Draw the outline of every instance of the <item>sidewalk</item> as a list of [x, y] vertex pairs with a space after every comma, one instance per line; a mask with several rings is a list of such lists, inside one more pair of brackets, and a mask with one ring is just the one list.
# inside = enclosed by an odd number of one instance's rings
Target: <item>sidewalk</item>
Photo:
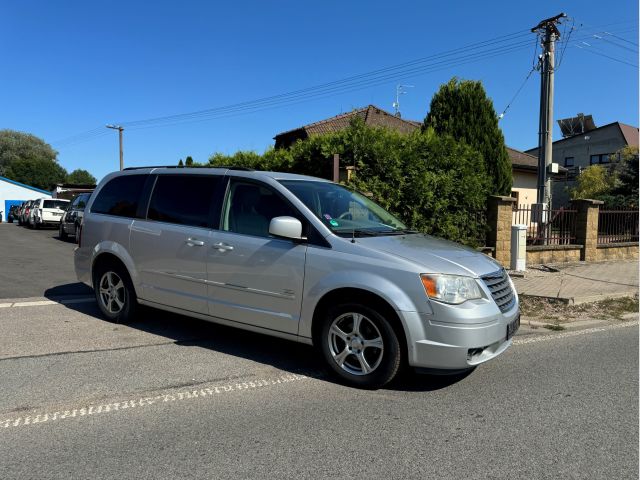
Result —
[[603, 299], [637, 295], [639, 282], [638, 274], [639, 264], [637, 260], [594, 263], [583, 263], [528, 267], [527, 271], [523, 274], [519, 272], [509, 272], [519, 295], [533, 296], [558, 299], [568, 304], [577, 304], [598, 301]]

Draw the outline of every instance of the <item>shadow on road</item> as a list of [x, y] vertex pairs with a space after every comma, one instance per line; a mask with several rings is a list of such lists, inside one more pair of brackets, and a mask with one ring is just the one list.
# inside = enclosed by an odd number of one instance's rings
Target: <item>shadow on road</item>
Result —
[[[286, 371], [333, 383], [340, 384], [339, 379], [326, 367], [320, 354], [311, 346], [209, 322], [140, 305], [134, 322], [128, 323], [128, 327], [170, 339], [177, 345], [203, 348], [265, 364]], [[417, 374], [411, 368], [401, 374], [384, 390], [411, 391], [433, 391], [448, 387], [464, 379], [468, 374], [449, 376], [438, 376]], [[69, 284], [57, 286], [46, 291], [45, 296], [50, 299], [60, 301], [60, 297], [68, 296], [70, 292], [80, 292], [93, 295], [93, 290], [82, 284]], [[105, 322], [95, 302], [63, 303], [65, 307]]]
[[63, 299], [65, 297], [71, 297], [84, 296], [88, 295], [93, 296], [93, 290], [82, 282], [75, 282], [74, 283], [62, 284], [45, 290], [44, 295], [48, 299], [56, 301]]

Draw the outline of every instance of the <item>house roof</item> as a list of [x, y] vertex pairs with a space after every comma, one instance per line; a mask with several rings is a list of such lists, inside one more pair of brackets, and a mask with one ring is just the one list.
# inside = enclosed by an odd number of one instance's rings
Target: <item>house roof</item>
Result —
[[373, 105], [369, 105], [366, 107], [355, 109], [350, 112], [341, 114], [287, 131], [277, 134], [274, 139], [296, 133], [302, 133], [302, 130], [308, 136], [317, 135], [335, 132], [342, 130], [348, 127], [352, 119], [359, 117], [369, 126], [378, 126], [390, 128], [405, 133], [409, 133], [421, 126], [421, 122], [403, 119]]
[[638, 127], [634, 127], [623, 123], [617, 122], [619, 127], [621, 130], [627, 144], [631, 146], [639, 147], [639, 131]]
[[532, 169], [537, 170], [538, 166], [538, 161], [537, 157], [527, 153], [508, 147], [506, 147], [508, 154], [510, 160], [513, 168]]
[[[639, 129], [636, 127], [621, 123], [616, 121], [596, 128], [587, 132], [589, 135], [596, 131], [609, 127], [616, 126], [619, 128], [626, 143], [631, 146], [639, 146], [638, 136]], [[570, 139], [574, 138], [576, 136], [571, 136], [554, 141], [552, 145], [555, 145]], [[526, 150], [526, 152], [530, 152], [537, 151], [538, 147], [536, 147]]]
[[12, 180], [5, 177], [0, 176], [0, 181], [4, 181], [8, 183], [16, 185], [30, 190], [49, 195], [51, 195], [51, 192], [49, 191], [44, 190], [31, 186]]

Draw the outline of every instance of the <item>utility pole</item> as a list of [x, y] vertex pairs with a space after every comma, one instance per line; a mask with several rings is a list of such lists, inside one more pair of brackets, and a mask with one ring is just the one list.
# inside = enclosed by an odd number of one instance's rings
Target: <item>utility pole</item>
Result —
[[124, 170], [123, 155], [123, 132], [124, 128], [122, 126], [114, 125], [106, 125], [107, 128], [118, 130], [119, 134], [119, 151], [120, 167], [120, 171]]
[[[555, 41], [560, 38], [560, 32], [557, 25], [562, 18], [566, 17], [565, 12], [542, 21], [530, 31], [543, 35], [542, 47], [544, 51], [540, 57], [541, 87], [539, 133], [537, 201], [543, 209], [549, 211], [551, 207], [551, 182], [548, 173], [553, 160], [552, 142], [553, 120], [554, 81], [555, 59]], [[543, 214], [542, 223], [546, 222]]]

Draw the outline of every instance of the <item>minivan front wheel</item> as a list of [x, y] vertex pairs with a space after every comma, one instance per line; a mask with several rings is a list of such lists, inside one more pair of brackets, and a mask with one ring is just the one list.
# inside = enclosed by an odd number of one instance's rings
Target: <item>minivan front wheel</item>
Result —
[[398, 338], [392, 326], [386, 318], [375, 310], [360, 304], [344, 304], [329, 309], [320, 336], [322, 353], [330, 367], [343, 379], [356, 386], [367, 388], [378, 388], [392, 380], [399, 370], [401, 362], [401, 350]]
[[94, 275], [94, 289], [98, 306], [105, 317], [111, 321], [117, 323], [128, 323], [133, 317], [137, 302], [133, 286], [126, 271], [118, 265], [105, 265], [98, 268]]

